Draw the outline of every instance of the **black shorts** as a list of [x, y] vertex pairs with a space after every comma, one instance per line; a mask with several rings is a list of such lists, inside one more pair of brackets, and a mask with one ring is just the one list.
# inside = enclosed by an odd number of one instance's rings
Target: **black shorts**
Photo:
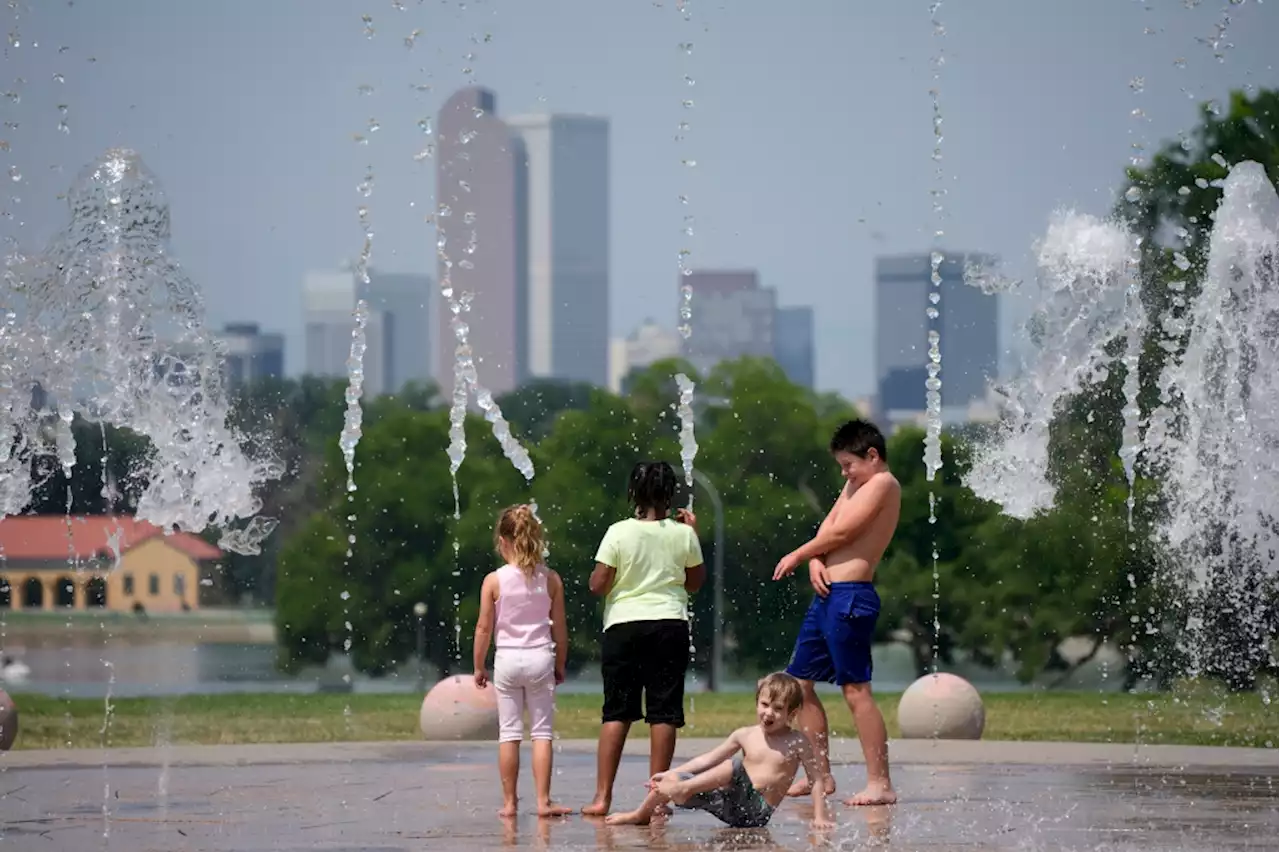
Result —
[[[678, 728], [684, 725], [683, 703], [685, 678], [689, 662], [690, 627], [685, 620], [630, 621], [614, 625], [605, 631], [602, 646], [603, 699], [602, 722], [635, 722], [642, 718], [649, 724], [671, 724]], [[642, 692], [644, 701], [642, 714]]]

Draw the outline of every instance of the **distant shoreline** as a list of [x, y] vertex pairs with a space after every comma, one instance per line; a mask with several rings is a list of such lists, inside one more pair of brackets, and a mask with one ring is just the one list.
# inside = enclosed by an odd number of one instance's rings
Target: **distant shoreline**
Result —
[[156, 614], [141, 617], [127, 612], [44, 610], [38, 611], [0, 610], [0, 648], [47, 641], [56, 637], [74, 637], [77, 643], [88, 640], [103, 642], [114, 640], [195, 641], [206, 643], [256, 644], [276, 645], [276, 634], [273, 611], [267, 610], [228, 609], [209, 608], [190, 613]]

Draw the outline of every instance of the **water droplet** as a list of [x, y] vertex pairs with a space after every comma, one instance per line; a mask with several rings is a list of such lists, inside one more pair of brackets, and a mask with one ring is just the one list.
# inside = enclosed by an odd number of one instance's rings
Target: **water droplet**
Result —
[[1201, 189], [1206, 189], [1209, 185], [1208, 181], [1204, 178], [1196, 178], [1195, 183], [1196, 186]]
[[431, 117], [425, 117], [418, 120], [417, 125], [421, 132], [426, 135], [431, 135], [433, 132], [433, 125]]
[[421, 162], [434, 156], [434, 145], [428, 145], [413, 155], [413, 160], [416, 162]]
[[364, 25], [363, 32], [366, 38], [370, 39], [374, 38], [375, 30], [373, 26], [373, 21], [371, 16], [367, 14], [362, 14], [361, 19]]
[[1129, 82], [1129, 87], [1135, 94], [1142, 93], [1145, 88], [1145, 78], [1141, 76], [1134, 76]]
[[16, 166], [10, 166], [8, 171], [10, 178], [13, 182], [21, 182], [22, 178], [22, 174]]
[[1135, 203], [1141, 200], [1143, 194], [1141, 188], [1137, 186], [1131, 186], [1126, 191], [1124, 196], [1127, 201]]
[[682, 107], [686, 109], [690, 109], [694, 107], [694, 103], [691, 99], [686, 99], [682, 101]]
[[375, 118], [370, 118], [368, 121], [368, 131], [371, 133], [377, 132], [380, 128], [380, 124]]
[[929, 319], [937, 319], [939, 316], [939, 312], [937, 308], [930, 305], [926, 310], [926, 314]]
[[691, 87], [696, 84], [694, 78], [688, 75], [685, 75], [684, 78], [686, 85]]
[[1178, 69], [1185, 69], [1187, 66], [1187, 62], [1185, 58], [1180, 57], [1175, 59], [1173, 63], [1174, 67]]
[[1211, 157], [1212, 161], [1214, 162], [1224, 169], [1228, 168], [1228, 163], [1221, 153], [1214, 153]]
[[421, 29], [414, 28], [409, 35], [404, 38], [404, 44], [407, 49], [411, 49], [414, 47], [416, 40], [421, 34]]
[[57, 83], [65, 83], [65, 76], [60, 73], [55, 73], [53, 76], [53, 80]]
[[375, 91], [375, 87], [368, 84], [360, 84], [357, 88], [358, 95], [367, 96], [372, 95]]
[[695, 159], [685, 159], [681, 161], [683, 165], [691, 168], [696, 167], [697, 163]]
[[687, 55], [691, 55], [694, 46], [692, 42], [683, 42], [678, 45], [678, 49], [685, 53]]
[[1186, 271], [1191, 266], [1190, 262], [1184, 254], [1180, 252], [1175, 252], [1173, 260], [1174, 265], [1181, 271]]

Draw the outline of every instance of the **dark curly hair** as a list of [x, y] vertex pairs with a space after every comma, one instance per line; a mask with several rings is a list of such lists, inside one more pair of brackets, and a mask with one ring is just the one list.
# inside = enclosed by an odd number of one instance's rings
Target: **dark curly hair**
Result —
[[639, 462], [633, 469], [628, 483], [627, 494], [628, 499], [634, 506], [637, 515], [642, 515], [652, 508], [660, 517], [664, 517], [668, 514], [675, 499], [678, 482], [676, 474], [671, 465], [664, 461]]

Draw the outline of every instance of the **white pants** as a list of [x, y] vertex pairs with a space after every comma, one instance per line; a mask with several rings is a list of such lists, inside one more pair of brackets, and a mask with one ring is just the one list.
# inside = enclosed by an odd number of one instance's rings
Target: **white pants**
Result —
[[553, 735], [555, 679], [554, 675], [555, 655], [553, 645], [540, 648], [497, 649], [495, 657], [493, 683], [496, 691], [499, 720], [499, 742], [520, 742], [523, 738], [523, 717], [526, 707], [530, 713], [530, 740], [551, 740]]

